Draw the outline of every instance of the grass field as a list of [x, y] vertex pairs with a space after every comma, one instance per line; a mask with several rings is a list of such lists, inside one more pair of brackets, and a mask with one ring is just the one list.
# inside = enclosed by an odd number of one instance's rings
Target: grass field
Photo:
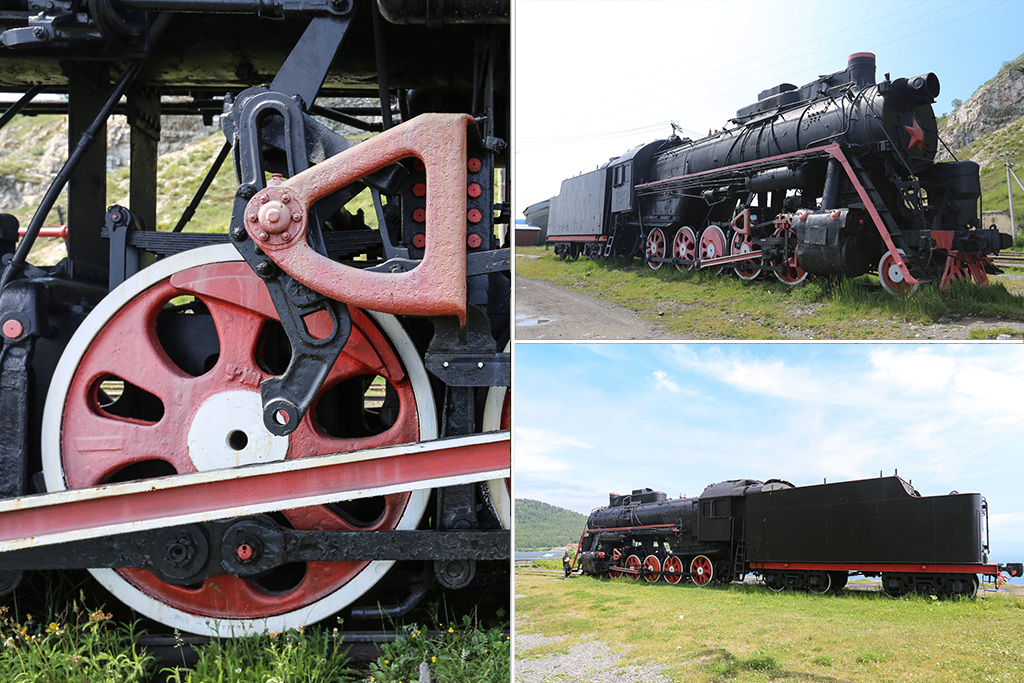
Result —
[[635, 583], [629, 579], [605, 580], [576, 576], [561, 581], [561, 573], [517, 569], [515, 579], [517, 635], [525, 632], [566, 637], [558, 642], [515, 653], [517, 661], [564, 652], [576, 644], [596, 638], [621, 656], [620, 665], [654, 663], [672, 680], [689, 683], [720, 682], [813, 681], [819, 683], [900, 683], [906, 681], [985, 683], [1016, 683], [1024, 679], [1024, 597], [982, 591], [976, 600], [944, 601], [921, 597], [889, 599], [877, 591], [845, 590], [834, 597], [792, 592], [774, 593], [759, 585], [741, 584], [701, 588], [683, 583], [678, 585]]
[[574, 262], [564, 262], [542, 247], [517, 247], [516, 275], [543, 280], [627, 307], [665, 330], [689, 338], [785, 339], [874, 339], [942, 337], [942, 330], [920, 330], [924, 325], [954, 323], [973, 317], [1019, 324], [976, 331], [971, 337], [982, 339], [1007, 334], [1020, 339], [1024, 315], [1024, 278], [993, 276], [989, 287], [982, 288], [956, 281], [943, 294], [936, 284], [925, 285], [911, 295], [893, 297], [883, 291], [874, 276], [832, 280], [817, 277], [793, 288], [773, 278], [747, 282], [728, 274], [716, 275], [706, 272], [680, 272], [669, 266], [654, 272], [637, 260], [615, 259], [597, 262], [584, 258]]

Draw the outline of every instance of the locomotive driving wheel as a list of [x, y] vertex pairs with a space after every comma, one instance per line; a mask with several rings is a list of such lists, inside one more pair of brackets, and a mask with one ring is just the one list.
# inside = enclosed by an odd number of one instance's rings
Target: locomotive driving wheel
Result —
[[643, 567], [645, 571], [644, 578], [650, 583], [654, 583], [658, 581], [661, 575], [661, 562], [655, 555], [648, 555], [643, 562]]
[[709, 558], [703, 555], [699, 555], [692, 560], [690, 567], [690, 575], [695, 584], [699, 586], [704, 586], [710, 583], [714, 575], [713, 564]]
[[685, 271], [692, 270], [697, 256], [697, 240], [693, 229], [687, 226], [683, 226], [677, 231], [673, 241], [673, 257], [682, 261], [689, 261], [685, 265], [681, 263], [676, 263], [676, 268], [680, 271]]
[[683, 570], [682, 563], [677, 556], [671, 556], [665, 559], [663, 566], [663, 572], [666, 582], [674, 585], [679, 583], [683, 576]]
[[[699, 245], [699, 255], [702, 260], [708, 260], [721, 257], [727, 255], [727, 242], [724, 233], [720, 227], [716, 225], [711, 225], [704, 230], [701, 235]], [[722, 271], [723, 266], [715, 266], [710, 268], [710, 271], [717, 274]]]
[[656, 270], [662, 266], [662, 261], [653, 261], [650, 259], [663, 259], [666, 254], [667, 243], [663, 231], [659, 228], [654, 228], [648, 235], [646, 243], [646, 251], [647, 263], [651, 269]]
[[[292, 435], [272, 436], [263, 425], [260, 382], [285, 368], [291, 352], [266, 287], [229, 244], [188, 251], [166, 259], [130, 278], [101, 302], [75, 333], [55, 371], [43, 419], [43, 470], [48, 491], [56, 491], [169, 474], [201, 471], [434, 439], [437, 435], [434, 400], [419, 352], [396, 318], [350, 309], [351, 334], [310, 409]], [[122, 602], [150, 618], [188, 632], [225, 636], [294, 628], [318, 621], [348, 606], [382, 579], [393, 561], [292, 563], [250, 580], [218, 574], [197, 585], [180, 586], [164, 583], [149, 571], [137, 569], [92, 569], [93, 576]], [[428, 501], [428, 491], [413, 491], [326, 505], [287, 510], [271, 515], [280, 525], [305, 530], [379, 530], [416, 528]]]
[[635, 581], [639, 579], [641, 567], [643, 566], [641, 561], [637, 555], [629, 555], [626, 560], [625, 565], [627, 568], [635, 571], [628, 574], [629, 578]]
[[783, 283], [793, 286], [800, 284], [807, 278], [808, 273], [796, 264], [796, 230], [786, 221], [776, 221], [775, 238], [784, 238], [786, 246], [780, 259], [772, 261], [772, 265], [776, 266], [775, 275]]
[[[737, 276], [744, 280], [753, 280], [759, 277], [762, 271], [761, 269], [762, 261], [761, 257], [757, 257], [737, 263], [734, 267]], [[730, 244], [730, 254], [735, 255], [749, 253], [754, 251], [754, 247], [748, 235], [739, 233], [735, 233]]]

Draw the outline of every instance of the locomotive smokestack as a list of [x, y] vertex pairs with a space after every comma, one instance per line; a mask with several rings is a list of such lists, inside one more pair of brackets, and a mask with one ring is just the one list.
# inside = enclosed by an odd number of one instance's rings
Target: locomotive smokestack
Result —
[[868, 52], [863, 52], [850, 55], [848, 59], [848, 67], [847, 71], [850, 77], [852, 82], [856, 84], [858, 88], [864, 88], [875, 84], [876, 72], [876, 67], [875, 54]]

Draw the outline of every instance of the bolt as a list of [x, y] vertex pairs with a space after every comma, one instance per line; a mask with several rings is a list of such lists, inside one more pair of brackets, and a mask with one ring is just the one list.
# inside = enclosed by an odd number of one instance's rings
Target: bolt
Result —
[[442, 363], [444, 368], [448, 368], [449, 366], [449, 362], [446, 361]]
[[286, 242], [291, 240], [292, 236], [290, 232], [286, 231], [281, 234], [281, 239]]
[[247, 542], [243, 542], [237, 547], [236, 554], [239, 560], [246, 562], [250, 561], [254, 555], [254, 551], [251, 545]]
[[230, 235], [233, 240], [240, 242], [245, 240], [247, 236], [245, 229], [241, 226], [234, 226], [230, 231]]
[[481, 369], [484, 367], [484, 363], [482, 362], [478, 362], [478, 368]]
[[258, 275], [265, 278], [274, 275], [274, 264], [266, 259], [258, 263], [255, 269]]
[[17, 339], [23, 334], [24, 330], [22, 323], [15, 319], [11, 318], [4, 322], [2, 326], [2, 331], [4, 336], [9, 339]]
[[239, 186], [237, 191], [237, 195], [242, 198], [247, 200], [252, 198], [255, 195], [257, 191], [255, 187], [249, 184], [243, 184]]
[[265, 231], [261, 231], [258, 233], [258, 237], [261, 241], [265, 241], [269, 239], [269, 233]]
[[260, 197], [260, 203], [262, 204], [266, 204], [270, 198], [265, 194]]
[[33, 36], [38, 39], [44, 39], [46, 32], [44, 28], [40, 26], [33, 27]]
[[290, 195], [286, 194], [283, 194], [281, 200], [284, 203], [290, 203], [291, 199]]
[[250, 214], [248, 217], [249, 222], [253, 222], [254, 223], [258, 222], [258, 216], [255, 214]]
[[291, 217], [293, 222], [298, 222], [302, 219], [301, 213], [297, 212], [293, 213]]

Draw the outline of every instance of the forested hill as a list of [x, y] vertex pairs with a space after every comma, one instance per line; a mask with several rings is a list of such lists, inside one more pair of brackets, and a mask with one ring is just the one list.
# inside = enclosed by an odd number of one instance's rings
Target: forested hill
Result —
[[576, 544], [585, 526], [588, 517], [579, 513], [539, 501], [528, 499], [515, 499], [515, 546], [517, 551], [540, 550], [562, 547], [570, 543]]

